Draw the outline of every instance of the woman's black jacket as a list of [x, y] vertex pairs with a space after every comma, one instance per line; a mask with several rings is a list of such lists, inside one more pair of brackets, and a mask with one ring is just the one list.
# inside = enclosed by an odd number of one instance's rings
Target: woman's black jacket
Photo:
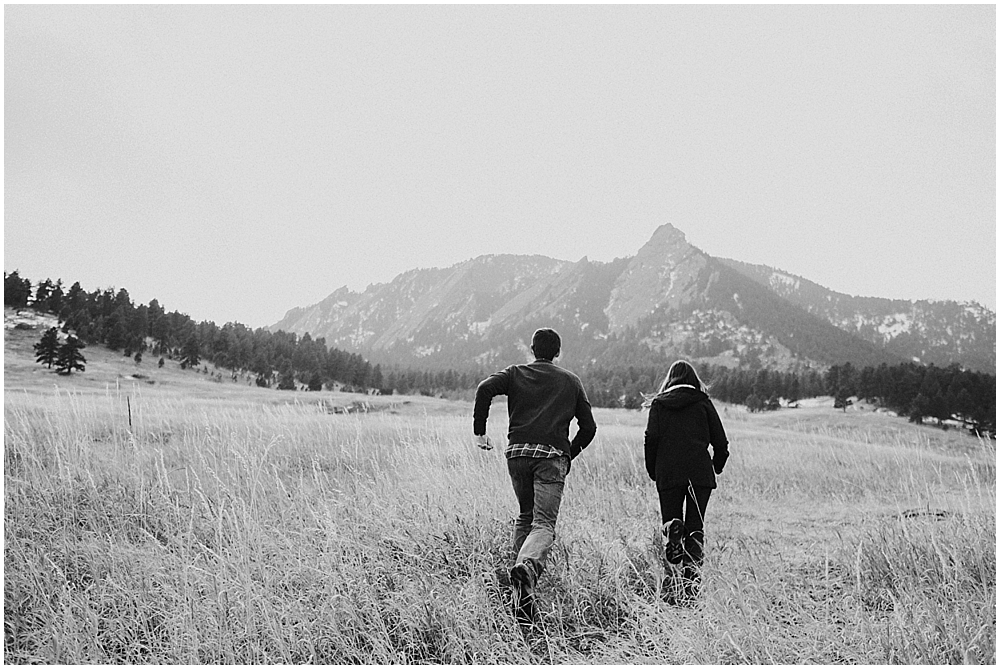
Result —
[[[717, 411], [707, 394], [691, 386], [677, 385], [654, 397], [650, 407], [645, 437], [645, 465], [650, 478], [656, 482], [658, 490], [691, 484], [695, 486], [716, 487], [715, 473], [721, 473], [729, 456], [727, 437]], [[714, 455], [707, 450], [710, 443], [713, 448]]]

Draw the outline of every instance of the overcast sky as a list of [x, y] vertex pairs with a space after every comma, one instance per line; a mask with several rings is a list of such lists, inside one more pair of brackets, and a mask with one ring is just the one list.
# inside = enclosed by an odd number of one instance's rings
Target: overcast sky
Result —
[[79, 283], [86, 289], [126, 287], [137, 304], [153, 300], [198, 319], [269, 326], [291, 308], [316, 303], [343, 284], [358, 291], [412, 268], [448, 266], [483, 254], [512, 253], [604, 261], [635, 254], [659, 225], [670, 222], [711, 255], [780, 267], [843, 293], [901, 298], [975, 300], [996, 310], [996, 6], [776, 6], [177, 6], [6, 6], [4, 10], [4, 270]]

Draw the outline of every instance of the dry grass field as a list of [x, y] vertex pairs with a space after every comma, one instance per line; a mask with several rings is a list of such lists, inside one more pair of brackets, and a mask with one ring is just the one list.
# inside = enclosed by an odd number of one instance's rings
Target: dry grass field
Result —
[[[370, 663], [601, 664], [996, 663], [995, 452], [992, 443], [875, 414], [812, 408], [751, 415], [729, 405], [721, 408], [733, 455], [707, 511], [705, 584], [696, 606], [678, 609], [660, 601], [656, 493], [641, 464], [644, 413], [597, 409], [598, 436], [570, 473], [550, 568], [540, 582], [540, 622], [524, 635], [508, 612], [505, 577], [510, 526], [515, 509], [502, 453], [478, 451], [471, 441], [471, 404], [415, 397], [375, 397], [265, 390], [167, 364], [159, 370], [152, 357], [140, 365], [101, 349], [86, 349], [87, 372], [61, 378], [33, 362], [30, 347], [41, 332], [6, 330], [4, 365], [4, 663]], [[505, 432], [505, 410], [495, 405], [488, 430], [500, 442]], [[337, 413], [340, 407], [366, 404], [368, 411]]]

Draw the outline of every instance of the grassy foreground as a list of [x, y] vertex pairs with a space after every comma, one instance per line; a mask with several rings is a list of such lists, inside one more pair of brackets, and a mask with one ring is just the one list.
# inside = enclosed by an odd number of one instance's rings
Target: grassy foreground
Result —
[[[501, 452], [479, 452], [471, 443], [471, 404], [411, 398], [376, 398], [369, 413], [333, 414], [331, 407], [352, 399], [330, 393], [285, 393], [211, 382], [191, 372], [154, 383], [124, 378], [98, 386], [90, 372], [70, 379], [28, 373], [5, 360], [4, 441], [4, 663], [650, 663], [996, 663], [995, 454], [988, 443], [878, 415], [818, 408], [754, 415], [723, 407], [733, 455], [707, 510], [705, 587], [696, 607], [675, 609], [660, 602], [656, 499], [640, 459], [645, 413], [597, 410], [598, 438], [571, 470], [550, 566], [540, 582], [541, 624], [525, 637], [508, 612], [505, 574], [514, 501]], [[506, 411], [495, 405], [489, 433], [502, 442]]]

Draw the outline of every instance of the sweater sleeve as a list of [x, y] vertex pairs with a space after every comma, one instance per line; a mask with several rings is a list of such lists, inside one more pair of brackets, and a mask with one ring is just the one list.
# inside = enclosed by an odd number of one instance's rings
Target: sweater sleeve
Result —
[[478, 436], [486, 434], [486, 425], [492, 399], [497, 395], [506, 395], [508, 391], [510, 373], [508, 368], [491, 375], [480, 383], [477, 389], [473, 415], [474, 422], [473, 433]]
[[570, 445], [570, 458], [573, 459], [592, 442], [596, 434], [597, 427], [593, 415], [591, 405], [584, 390], [581, 385], [578, 391], [576, 403], [575, 416], [578, 427], [577, 432]]
[[656, 467], [656, 458], [658, 449], [659, 435], [658, 429], [659, 423], [659, 416], [661, 409], [658, 404], [654, 402], [650, 407], [644, 438], [645, 464], [647, 472], [651, 480], [655, 481]]
[[729, 457], [728, 440], [720, 418], [716, 409], [711, 401], [707, 401], [707, 408], [710, 442], [713, 447], [713, 468], [717, 474], [721, 474]]

